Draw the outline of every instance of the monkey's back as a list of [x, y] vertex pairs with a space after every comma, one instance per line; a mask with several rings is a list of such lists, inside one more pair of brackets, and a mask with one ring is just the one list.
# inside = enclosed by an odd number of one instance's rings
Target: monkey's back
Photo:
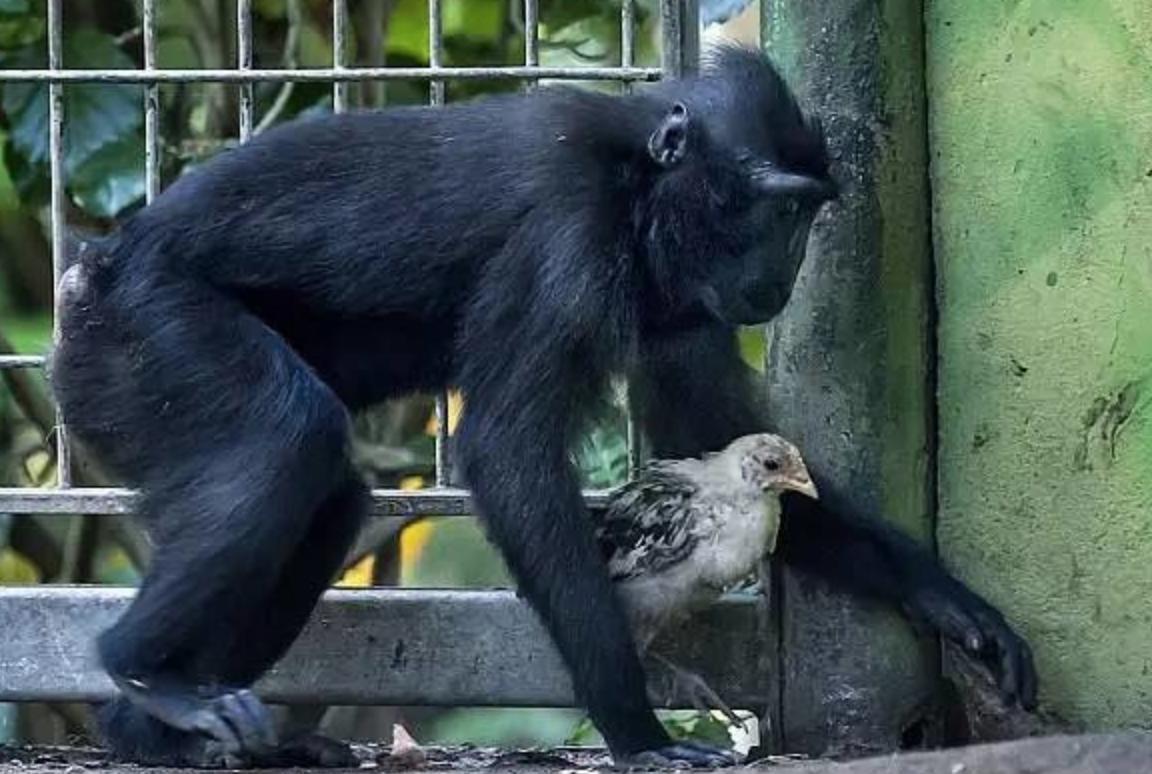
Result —
[[537, 95], [494, 97], [442, 108], [412, 107], [309, 118], [277, 127], [242, 146], [225, 152], [174, 183], [154, 203], [127, 222], [111, 245], [115, 260], [133, 263], [133, 271], [194, 273], [219, 287], [247, 291], [289, 291], [305, 304], [330, 305], [344, 313], [384, 314], [408, 310], [390, 307], [392, 297], [407, 305], [437, 305], [462, 292], [471, 277], [536, 210], [594, 208], [612, 213], [628, 207], [612, 203], [619, 185], [598, 156], [642, 146], [643, 139], [627, 132], [636, 105], [606, 95], [556, 90]]

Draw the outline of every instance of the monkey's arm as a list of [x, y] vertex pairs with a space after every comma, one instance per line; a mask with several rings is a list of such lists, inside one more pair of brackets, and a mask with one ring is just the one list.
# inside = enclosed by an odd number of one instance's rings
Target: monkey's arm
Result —
[[[650, 762], [716, 766], [733, 762], [724, 752], [701, 745], [673, 743], [648, 702], [645, 677], [627, 618], [597, 544], [569, 452], [585, 407], [602, 382], [584, 348], [598, 321], [592, 302], [567, 304], [571, 296], [556, 296], [525, 281], [526, 293], [511, 294], [502, 286], [478, 293], [464, 328], [461, 352], [466, 353], [459, 378], [467, 406], [456, 438], [461, 470], [491, 539], [499, 548], [520, 591], [542, 620], [570, 673], [575, 693], [604, 737], [617, 763]], [[516, 267], [529, 266], [538, 248], [550, 270], [559, 270], [548, 234], [525, 229], [499, 258]]]
[[[785, 496], [777, 555], [791, 566], [819, 576], [842, 589], [895, 604], [914, 620], [926, 623], [996, 669], [1004, 696], [1029, 708], [1035, 704], [1037, 681], [1030, 649], [993, 606], [947, 572], [930, 552], [879, 520], [864, 518], [847, 494], [817, 470], [811, 470], [822, 499], [815, 501], [789, 493]], [[656, 456], [683, 456], [718, 450], [733, 438], [771, 428], [757, 396], [755, 373], [741, 362], [733, 330], [718, 326], [686, 332], [649, 343], [642, 368], [632, 379], [632, 391], [639, 404], [639, 415]]]
[[932, 628], [993, 668], [999, 678], [1000, 690], [1008, 702], [1018, 702], [1028, 710], [1036, 705], [1037, 680], [1030, 647], [1010, 626], [999, 611], [956, 578], [949, 574], [932, 554], [906, 536], [878, 520], [862, 518], [835, 482], [812, 470], [822, 500], [818, 502], [786, 493], [776, 553], [791, 566], [821, 577], [838, 587], [898, 605], [908, 617]]
[[[480, 415], [484, 402], [472, 400], [460, 426], [459, 447], [464, 475], [490, 538], [499, 548], [522, 595], [539, 615], [570, 671], [578, 700], [585, 706], [616, 757], [665, 746], [671, 742], [648, 704], [643, 671], [622, 606], [618, 601], [594, 538], [577, 480], [567, 459], [537, 433], [549, 420], [536, 423], [523, 414], [512, 422]], [[525, 406], [524, 413], [534, 413], [541, 400], [538, 394], [509, 399], [509, 404]]]

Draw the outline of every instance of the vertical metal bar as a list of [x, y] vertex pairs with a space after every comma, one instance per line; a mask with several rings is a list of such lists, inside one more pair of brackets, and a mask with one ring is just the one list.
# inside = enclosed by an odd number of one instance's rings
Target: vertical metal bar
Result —
[[699, 69], [700, 53], [700, 38], [701, 30], [699, 4], [699, 0], [681, 0], [681, 36], [680, 47], [681, 75], [695, 74]]
[[[380, 68], [386, 66], [386, 53], [385, 49], [394, 0], [363, 0], [363, 23], [365, 27], [363, 38], [367, 47], [362, 61], [368, 68]], [[387, 102], [387, 84], [382, 79], [361, 83], [362, 107], [382, 108]]]
[[[447, 487], [451, 480], [450, 462], [447, 456], [449, 429], [449, 403], [447, 393], [442, 392], [436, 396], [435, 408], [437, 429], [435, 443], [435, 483], [437, 487]], [[429, 0], [428, 5], [429, 31], [429, 65], [434, 68], [443, 66], [442, 0]], [[444, 105], [446, 99], [445, 81], [436, 79], [429, 82], [429, 101], [434, 106]]]
[[[429, 0], [429, 66], [434, 67], [443, 67], [443, 61], [442, 0]], [[430, 93], [430, 104], [435, 105], [441, 105], [445, 103], [445, 82], [441, 80], [432, 80], [429, 85]]]
[[[155, 83], [146, 85], [145, 96], [145, 145], [146, 201], [150, 204], [160, 192], [160, 154], [159, 109], [159, 86]], [[154, 70], [157, 64], [156, 47], [156, 0], [142, 0], [142, 27], [145, 70]]]
[[[642, 444], [643, 436], [638, 422], [630, 390], [626, 390], [627, 418], [626, 423], [627, 467], [629, 480], [634, 478], [638, 472], [644, 459]], [[636, 13], [635, 0], [622, 0], [621, 13], [621, 52], [620, 63], [622, 67], [632, 67], [635, 63], [636, 22]], [[634, 89], [632, 83], [624, 83], [623, 88], [624, 93], [631, 93]]]
[[539, 15], [538, 0], [524, 0], [524, 27], [525, 49], [525, 66], [539, 66]]
[[664, 72], [665, 77], [679, 77], [682, 72], [680, 53], [682, 36], [681, 31], [681, 20], [682, 0], [660, 0], [661, 36], [661, 68]]
[[[63, 83], [49, 83], [49, 136], [51, 233], [54, 287], [58, 288], [60, 279], [66, 267], [65, 190], [64, 145], [63, 131], [65, 118]], [[48, 62], [49, 70], [55, 71], [63, 68], [63, 37], [62, 0], [48, 0], [47, 7]], [[72, 482], [71, 454], [65, 427], [58, 409], [56, 416], [56, 431], [58, 486], [69, 487]], [[53, 319], [53, 340], [59, 342], [59, 307]]]
[[[524, 40], [525, 56], [525, 65], [529, 67], [538, 67], [540, 63], [539, 58], [539, 13], [538, 0], [524, 0], [523, 7]], [[539, 83], [536, 79], [525, 80], [523, 86], [524, 90], [531, 90]]]
[[661, 66], [668, 77], [680, 77], [696, 72], [699, 64], [700, 41], [699, 0], [661, 0], [660, 4], [662, 36]]
[[[634, 65], [635, 55], [635, 42], [636, 32], [635, 5], [634, 0], [622, 0], [621, 13], [620, 62], [621, 67], [630, 67]], [[620, 84], [621, 94], [631, 94], [634, 86], [629, 82], [625, 81]]]
[[[252, 0], [237, 0], [238, 70], [252, 70], [253, 61], [252, 20]], [[254, 124], [254, 83], [245, 83], [240, 85], [239, 104], [239, 139], [244, 143], [252, 137]]]
[[622, 0], [621, 19], [621, 67], [632, 67], [635, 60], [634, 50], [636, 33], [635, 28], [636, 24], [634, 0]]
[[629, 479], [634, 478], [643, 462], [642, 435], [638, 422], [635, 418], [635, 412], [629, 398], [626, 432], [627, 454], [628, 454], [627, 465]]
[[[347, 0], [333, 0], [333, 63], [334, 69], [345, 69], [347, 64], [347, 37], [348, 15]], [[347, 110], [348, 104], [349, 84], [345, 82], [334, 82], [333, 87], [333, 106], [334, 112], [341, 113]]]
[[447, 394], [443, 392], [436, 397], [435, 412], [436, 410], [437, 429], [435, 443], [435, 483], [437, 487], [445, 487], [449, 486], [451, 478], [450, 462], [447, 456], [447, 448], [449, 428], [449, 406]]

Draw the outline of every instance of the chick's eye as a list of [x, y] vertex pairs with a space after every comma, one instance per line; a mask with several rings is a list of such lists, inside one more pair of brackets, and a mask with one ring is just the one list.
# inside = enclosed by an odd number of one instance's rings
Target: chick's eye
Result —
[[766, 461], [765, 466], [767, 470], [773, 472], [778, 471], [780, 467], [780, 463], [775, 459], [771, 459]]

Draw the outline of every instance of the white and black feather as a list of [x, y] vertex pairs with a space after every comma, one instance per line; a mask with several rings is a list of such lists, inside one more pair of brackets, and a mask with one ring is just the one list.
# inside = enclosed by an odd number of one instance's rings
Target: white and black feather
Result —
[[668, 465], [656, 462], [649, 465], [633, 480], [615, 491], [597, 523], [596, 536], [613, 580], [619, 581], [656, 572], [684, 561], [696, 547], [700, 537], [693, 529], [694, 520], [689, 512], [699, 489], [690, 479], [673, 471]]
[[766, 551], [771, 551], [779, 521], [779, 499], [744, 481], [740, 474], [740, 456], [734, 450], [697, 459], [654, 462], [639, 472], [635, 480], [616, 490], [596, 522], [596, 537], [618, 591], [630, 617], [638, 644], [643, 648], [663, 629], [717, 599], [726, 589], [748, 577]]

